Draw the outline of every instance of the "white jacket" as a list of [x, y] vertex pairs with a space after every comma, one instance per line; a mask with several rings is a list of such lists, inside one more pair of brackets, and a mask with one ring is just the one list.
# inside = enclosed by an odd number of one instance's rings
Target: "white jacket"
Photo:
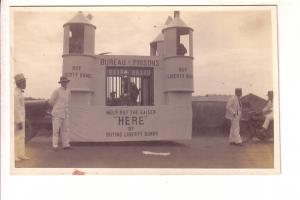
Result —
[[230, 119], [231, 119], [235, 118], [240, 119], [242, 115], [242, 108], [240, 104], [237, 96], [234, 96], [228, 100], [226, 107], [226, 111], [225, 118]]
[[266, 115], [267, 114], [272, 114], [273, 116], [273, 105], [272, 101], [269, 100], [267, 103], [267, 105], [263, 108], [262, 112], [264, 112], [262, 113]]
[[[19, 123], [22, 123], [23, 127], [22, 131], [23, 130], [24, 132], [25, 127], [25, 109], [24, 98], [22, 92], [23, 91], [19, 88], [17, 87], [15, 88], [14, 97], [14, 119], [15, 125]], [[18, 131], [17, 129], [16, 131]]]
[[49, 103], [52, 107], [53, 106], [52, 112], [52, 116], [62, 118], [67, 118], [68, 116], [69, 98], [70, 94], [70, 90], [62, 87], [60, 87], [54, 91], [49, 101]]

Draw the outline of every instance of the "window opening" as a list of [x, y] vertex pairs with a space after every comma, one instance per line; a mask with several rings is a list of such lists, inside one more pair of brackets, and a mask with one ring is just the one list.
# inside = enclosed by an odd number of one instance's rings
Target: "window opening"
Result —
[[178, 31], [177, 29], [176, 45], [177, 43], [177, 55], [181, 55], [183, 56], [187, 54], [188, 56], [189, 54], [188, 50], [189, 48], [189, 35], [187, 34], [181, 34], [179, 29]]
[[71, 53], [83, 53], [84, 35], [84, 25], [80, 24], [72, 24], [70, 25], [69, 42], [70, 42], [69, 51]]
[[106, 67], [106, 106], [148, 106], [153, 105], [154, 100], [153, 79], [153, 68], [123, 67]]

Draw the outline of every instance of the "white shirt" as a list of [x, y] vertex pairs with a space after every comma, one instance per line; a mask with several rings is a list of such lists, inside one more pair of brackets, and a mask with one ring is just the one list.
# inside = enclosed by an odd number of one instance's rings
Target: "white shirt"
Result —
[[242, 115], [242, 109], [239, 98], [237, 96], [233, 96], [233, 97], [229, 99], [226, 105], [226, 109], [225, 118], [228, 119], [234, 119], [232, 118], [240, 119]]
[[15, 123], [24, 123], [25, 121], [25, 109], [24, 98], [22, 92], [23, 91], [19, 88], [17, 87], [15, 88], [14, 99], [14, 117]]
[[53, 107], [52, 112], [52, 116], [62, 118], [67, 118], [68, 114], [69, 100], [70, 94], [70, 90], [62, 87], [60, 87], [54, 91], [49, 101], [50, 105], [54, 106]]
[[264, 114], [273, 113], [273, 102], [269, 100], [267, 103], [267, 105], [262, 109], [264, 110], [262, 110]]

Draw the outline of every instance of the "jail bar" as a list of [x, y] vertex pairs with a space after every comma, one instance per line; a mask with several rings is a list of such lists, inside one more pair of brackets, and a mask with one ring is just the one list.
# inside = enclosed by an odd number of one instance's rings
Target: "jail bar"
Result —
[[[111, 98], [111, 93], [115, 91], [115, 98], [119, 101], [118, 105], [131, 105], [131, 106], [135, 105], [146, 106], [153, 105], [154, 93], [153, 89], [154, 85], [153, 80], [154, 80], [153, 75], [153, 69], [136, 67], [132, 68], [131, 67], [127, 68], [121, 67], [107, 67], [106, 72], [106, 105], [112, 105], [109, 102]], [[134, 83], [138, 90], [138, 95], [135, 103], [131, 102], [130, 97], [124, 95], [126, 89], [129, 96], [131, 91], [130, 84]], [[126, 85], [128, 88], [124, 89]], [[125, 71], [127, 72], [125, 77]], [[126, 76], [129, 79], [125, 79]]]

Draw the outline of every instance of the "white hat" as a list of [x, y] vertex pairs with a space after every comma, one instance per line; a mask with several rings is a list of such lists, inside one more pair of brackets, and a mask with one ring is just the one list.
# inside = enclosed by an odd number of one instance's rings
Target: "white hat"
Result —
[[70, 81], [67, 77], [63, 76], [62, 77], [61, 75], [60, 80], [58, 83], [66, 82], [70, 82]]
[[20, 73], [22, 74], [16, 74], [14, 78], [15, 78], [15, 82], [17, 83], [22, 81], [25, 80], [26, 80], [24, 76], [24, 74]]

